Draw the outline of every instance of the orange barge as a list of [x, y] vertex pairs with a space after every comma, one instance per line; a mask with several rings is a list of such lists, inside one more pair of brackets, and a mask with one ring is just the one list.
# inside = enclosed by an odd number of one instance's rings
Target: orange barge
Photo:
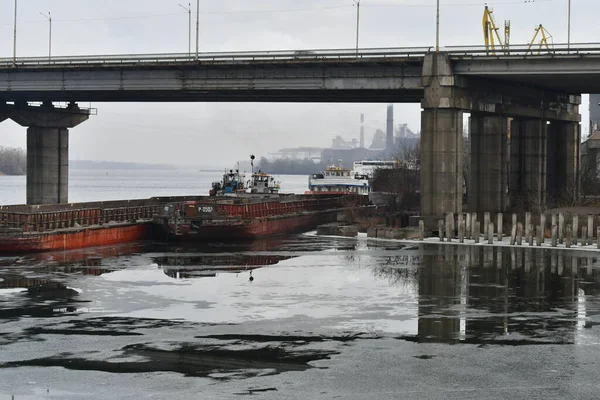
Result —
[[165, 238], [172, 240], [189, 241], [222, 240], [231, 239], [242, 240], [287, 233], [300, 232], [313, 229], [321, 224], [336, 221], [338, 213], [352, 207], [366, 206], [369, 199], [365, 196], [335, 194], [337, 195], [284, 195], [260, 197], [250, 195], [231, 198], [209, 199], [171, 203], [165, 206], [164, 211], [154, 220]]
[[120, 244], [142, 240], [160, 239], [183, 240], [210, 240], [251, 239], [264, 236], [310, 230], [323, 223], [334, 221], [338, 212], [348, 207], [350, 203], [362, 205], [365, 201], [357, 196], [329, 195], [277, 195], [265, 196], [249, 195], [237, 197], [190, 196], [186, 197], [157, 197], [148, 199], [30, 206], [26, 205], [0, 206], [0, 253], [20, 253], [57, 250], [66, 250]]

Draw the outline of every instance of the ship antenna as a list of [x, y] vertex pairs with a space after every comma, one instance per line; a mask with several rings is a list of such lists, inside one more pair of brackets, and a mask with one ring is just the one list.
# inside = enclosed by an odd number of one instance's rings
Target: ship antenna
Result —
[[255, 157], [254, 155], [250, 155], [251, 162], [251, 166], [252, 174], [254, 174], [253, 168], [254, 164], [253, 164]]

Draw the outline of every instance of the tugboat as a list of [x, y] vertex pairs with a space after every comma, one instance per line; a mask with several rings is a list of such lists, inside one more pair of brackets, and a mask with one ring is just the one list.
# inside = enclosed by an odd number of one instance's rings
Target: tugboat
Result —
[[351, 169], [342, 168], [341, 161], [339, 166], [333, 165], [328, 167], [320, 173], [309, 175], [308, 191], [304, 194], [351, 194], [368, 195], [372, 190], [368, 176], [355, 171]]
[[245, 176], [239, 172], [239, 168], [234, 171], [230, 169], [229, 172], [225, 172], [221, 181], [212, 183], [212, 187], [209, 192], [209, 196], [214, 196], [233, 195], [246, 192], [246, 187], [244, 182]]
[[255, 155], [250, 155], [252, 171], [251, 179], [245, 183], [245, 175], [239, 172], [239, 167], [234, 171], [230, 170], [224, 174], [221, 182], [212, 182], [212, 188], [209, 192], [210, 196], [238, 196], [248, 194], [277, 195], [280, 190], [280, 182], [275, 180], [271, 175], [262, 171], [254, 172], [254, 165]]

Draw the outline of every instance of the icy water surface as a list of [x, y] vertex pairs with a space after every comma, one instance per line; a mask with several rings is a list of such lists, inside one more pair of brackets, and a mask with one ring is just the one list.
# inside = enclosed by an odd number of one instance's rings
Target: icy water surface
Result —
[[319, 237], [307, 234], [236, 244], [213, 243], [194, 247], [158, 243], [0, 258], [0, 400], [15, 395], [15, 399], [200, 398], [266, 398], [322, 399], [406, 398], [423, 399], [470, 398], [597, 398], [599, 367], [599, 260], [585, 253], [522, 248], [492, 248], [427, 244], [405, 245], [389, 241]]

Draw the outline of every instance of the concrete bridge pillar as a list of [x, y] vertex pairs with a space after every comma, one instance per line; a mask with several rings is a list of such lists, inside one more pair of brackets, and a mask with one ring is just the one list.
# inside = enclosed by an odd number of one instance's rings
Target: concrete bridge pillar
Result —
[[544, 209], [546, 204], [546, 179], [547, 157], [547, 127], [546, 122], [540, 119], [513, 119], [511, 123], [510, 150], [510, 169], [509, 192], [512, 207], [529, 209], [533, 208]]
[[551, 121], [548, 126], [547, 155], [547, 188], [549, 199], [554, 205], [559, 206], [566, 202], [574, 201], [578, 196], [579, 192], [579, 172], [580, 162], [579, 158], [580, 148], [580, 124], [575, 122], [555, 121]]
[[27, 204], [52, 204], [68, 202], [68, 145], [69, 133], [68, 129], [76, 126], [89, 118], [89, 110], [80, 110], [77, 105], [72, 103], [66, 108], [54, 108], [51, 103], [46, 103], [40, 107], [24, 106], [16, 106], [8, 108], [10, 118], [22, 126], [28, 127], [27, 132], [27, 183], [26, 198]]
[[468, 198], [469, 210], [475, 212], [490, 212], [495, 213], [507, 211], [508, 203], [508, 118], [500, 115], [473, 113], [469, 119], [470, 149], [471, 158]]
[[439, 217], [451, 212], [456, 213], [462, 212], [463, 181], [462, 173], [463, 129], [462, 125], [463, 113], [462, 89], [459, 84], [458, 78], [454, 76], [451, 63], [447, 55], [443, 53], [432, 53], [425, 56], [422, 78], [424, 90], [424, 98], [422, 102], [421, 143], [421, 215], [428, 217]]

